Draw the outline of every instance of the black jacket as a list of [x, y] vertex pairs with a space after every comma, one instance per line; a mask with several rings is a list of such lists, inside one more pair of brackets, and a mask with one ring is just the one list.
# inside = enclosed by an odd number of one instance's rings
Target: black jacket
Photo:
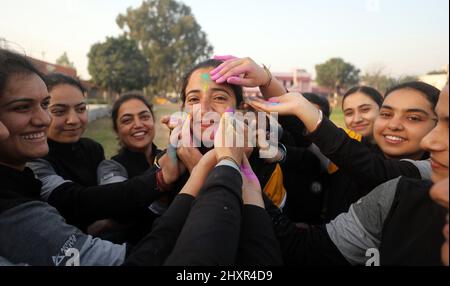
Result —
[[[111, 158], [113, 160], [119, 163], [126, 169], [128, 174], [128, 178], [132, 178], [141, 175], [150, 168], [153, 166], [149, 163], [144, 153], [140, 152], [135, 152], [123, 147], [120, 149], [119, 153]], [[152, 153], [154, 157], [158, 156], [161, 152], [154, 143], [152, 146]]]
[[365, 246], [378, 250], [380, 254], [380, 265], [441, 265], [440, 250], [444, 239], [442, 233], [447, 210], [431, 200], [429, 193], [431, 182], [423, 180], [416, 180], [402, 177], [391, 181], [378, 187], [351, 207], [348, 213], [343, 213], [335, 220], [326, 225], [300, 228], [296, 226], [288, 219], [266, 199], [266, 207], [273, 221], [276, 234], [280, 244], [286, 265], [335, 265], [364, 264], [370, 258], [367, 254]]
[[349, 137], [345, 131], [337, 127], [328, 119], [324, 118], [317, 130], [307, 136], [312, 141], [318, 146], [323, 154], [339, 167], [339, 171], [330, 177], [330, 187], [326, 202], [326, 222], [334, 218], [340, 213], [347, 211], [350, 205], [367, 194], [377, 186], [392, 179], [402, 176], [418, 179], [422, 179], [419, 169], [412, 162], [390, 159], [386, 159], [381, 151], [377, 146], [371, 145], [368, 142], [362, 143]]
[[295, 225], [292, 221], [265, 196], [264, 199], [267, 212], [272, 220], [276, 236], [280, 246], [285, 265], [290, 266], [346, 265], [350, 265], [339, 251], [330, 238], [324, 225], [320, 226], [311, 226], [300, 228]]
[[[108, 241], [92, 238], [66, 222], [56, 209], [41, 201], [40, 196], [41, 182], [34, 178], [33, 172], [27, 168], [22, 171], [15, 170], [0, 164], [0, 178], [3, 183], [0, 190], [0, 248], [2, 255], [15, 263], [25, 263], [36, 266], [61, 266], [66, 265], [67, 259], [65, 252], [68, 246], [78, 250], [80, 254], [80, 265], [91, 266], [100, 266], [119, 265], [123, 263], [127, 254], [133, 253], [132, 257], [139, 256], [137, 252], [139, 248], [134, 249], [124, 244], [114, 244]], [[173, 206], [164, 216], [154, 230], [146, 238], [147, 247], [155, 250], [150, 253], [145, 253], [145, 261], [137, 261], [136, 265], [142, 266], [155, 265], [161, 265], [172, 249], [179, 232], [168, 233], [167, 229], [181, 229], [188, 214], [193, 198], [185, 195], [180, 195], [174, 202]], [[128, 211], [132, 211], [131, 207]]]
[[165, 265], [232, 265], [236, 263], [248, 265], [281, 265], [281, 257], [278, 245], [274, 235], [270, 220], [263, 209], [253, 206], [243, 206], [241, 197], [242, 179], [239, 171], [227, 166], [219, 166], [214, 169], [208, 177], [198, 197], [193, 203], [192, 208], [171, 255], [166, 260]]
[[61, 143], [48, 139], [49, 151], [48, 155], [42, 158], [50, 162], [56, 173], [65, 179], [75, 182], [84, 186], [93, 186], [97, 185], [97, 167], [105, 158], [103, 147], [98, 143], [90, 139], [85, 138], [81, 138], [77, 143]]
[[[418, 179], [423, 179], [419, 170], [413, 163], [406, 161], [402, 161], [385, 158], [383, 153], [379, 148], [363, 138], [362, 142], [350, 138], [344, 130], [337, 127], [327, 118], [323, 118], [322, 122], [314, 132], [306, 136], [304, 125], [298, 118], [292, 117], [280, 117], [280, 124], [289, 132], [293, 139], [295, 146], [300, 147], [309, 146], [311, 142], [317, 145], [322, 153], [338, 166], [339, 170], [326, 178], [327, 183], [325, 200], [324, 205], [325, 212], [324, 216], [325, 222], [332, 220], [339, 214], [347, 211], [351, 204], [368, 193], [377, 186], [392, 179], [402, 176]], [[429, 154], [425, 154], [422, 159], [427, 159]]]
[[322, 219], [324, 196], [328, 187], [329, 177], [327, 172], [323, 168], [319, 159], [315, 154], [306, 147], [297, 147], [294, 140], [289, 137], [289, 133], [285, 130], [281, 143], [283, 143], [287, 151], [285, 160], [281, 165], [283, 172], [283, 180], [287, 193], [287, 199], [286, 204], [283, 210], [290, 219], [297, 222], [301, 222], [313, 224], [318, 224], [322, 223]]
[[0, 164], [0, 178], [2, 179], [2, 183], [0, 193], [0, 214], [3, 212], [29, 201], [36, 200], [40, 200], [40, 190], [42, 185], [40, 181], [34, 178], [33, 172], [28, 168], [21, 172], [10, 168]]
[[441, 254], [441, 247], [444, 242], [444, 237], [442, 231], [445, 224], [445, 218], [448, 212], [447, 210], [433, 201], [430, 196], [429, 191], [432, 185], [431, 181], [418, 180], [403, 178], [399, 182], [394, 200], [390, 211], [384, 223], [382, 241], [380, 247], [380, 256], [382, 265], [427, 266], [435, 265], [436, 266], [442, 265]]
[[142, 175], [121, 183], [112, 184], [100, 186], [85, 187], [71, 182], [65, 183], [56, 188], [49, 197], [48, 203], [56, 208], [63, 216], [67, 222], [76, 226], [83, 230], [88, 225], [94, 221], [111, 218], [116, 218], [122, 220], [129, 220], [138, 217], [145, 216], [149, 212], [148, 206], [163, 195], [157, 188], [154, 170], [150, 170]]
[[[56, 174], [66, 180], [72, 181], [60, 185], [53, 189], [48, 197], [47, 202], [58, 210], [67, 222], [85, 231], [89, 225], [98, 220], [113, 218], [123, 222], [134, 220], [153, 221], [154, 217], [148, 208], [151, 203], [163, 196], [157, 187], [156, 178], [156, 168], [144, 170], [141, 175], [125, 182], [101, 186], [97, 186], [97, 167], [104, 159], [103, 148], [93, 140], [82, 138], [77, 143], [69, 144], [60, 143], [49, 140], [50, 154], [43, 159], [50, 164]], [[30, 166], [35, 169], [41, 167], [45, 169], [44, 163], [35, 160]], [[41, 182], [46, 180], [40, 177]]]

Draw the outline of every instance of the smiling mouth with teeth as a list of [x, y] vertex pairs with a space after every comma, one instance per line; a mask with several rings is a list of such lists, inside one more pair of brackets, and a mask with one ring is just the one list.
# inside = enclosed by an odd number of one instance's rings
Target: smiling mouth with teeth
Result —
[[141, 137], [146, 135], [147, 133], [143, 131], [142, 132], [138, 132], [131, 135], [134, 137]]
[[388, 135], [383, 136], [390, 142], [399, 143], [405, 142], [407, 140], [405, 139], [400, 137]]
[[38, 132], [40, 133], [35, 133], [24, 135], [22, 135], [22, 138], [26, 140], [36, 140], [41, 139], [45, 137], [45, 133], [43, 132]]

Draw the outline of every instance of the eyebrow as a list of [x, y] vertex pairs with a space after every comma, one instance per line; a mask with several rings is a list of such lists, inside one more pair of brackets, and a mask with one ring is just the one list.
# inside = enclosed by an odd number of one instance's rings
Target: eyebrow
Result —
[[[67, 104], [55, 104], [50, 106], [52, 107], [50, 108], [57, 107], [62, 107], [66, 108], [71, 106]], [[78, 104], [77, 104], [74, 106], [75, 108], [83, 105], [87, 105], [87, 103], [86, 102], [82, 102]]]
[[[128, 116], [132, 116], [130, 117], [134, 116], [134, 114], [128, 113], [127, 113], [123, 115], [119, 118], [121, 119]], [[142, 112], [138, 113], [138, 116], [141, 115], [148, 113], [151, 114], [151, 112], [147, 110], [143, 110], [145, 111], [140, 111]]]
[[210, 90], [216, 91], [220, 91], [224, 92], [228, 95], [231, 95], [228, 93], [230, 92], [225, 89], [221, 88], [213, 88]]
[[[13, 100], [5, 104], [3, 107], [7, 107], [16, 103], [30, 103], [34, 101], [34, 99], [26, 98], [23, 98], [19, 99]], [[51, 99], [50, 98], [50, 96], [46, 96], [48, 97], [45, 97], [43, 101]]]
[[[416, 112], [424, 114], [427, 116], [431, 115], [430, 114], [424, 110], [423, 109], [415, 108], [412, 108], [408, 109], [402, 111], [407, 112], [409, 113], [412, 112]], [[383, 109], [394, 110], [396, 109], [392, 107], [387, 105], [383, 105], [381, 108]]]
[[[221, 88], [212, 88], [209, 90], [216, 91], [220, 91], [226, 93], [227, 95], [231, 95], [228, 93], [230, 92], [225, 89]], [[187, 93], [187, 96], [191, 94], [192, 93], [199, 93], [202, 91], [199, 89], [194, 89], [196, 90], [192, 90]]]

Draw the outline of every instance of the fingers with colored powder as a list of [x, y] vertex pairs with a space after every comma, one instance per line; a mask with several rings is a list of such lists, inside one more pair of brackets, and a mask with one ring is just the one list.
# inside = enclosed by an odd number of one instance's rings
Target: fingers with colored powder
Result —
[[250, 105], [255, 102], [271, 106], [276, 106], [280, 104], [280, 103], [274, 100], [276, 98], [272, 98], [267, 101], [261, 98], [254, 96], [246, 96], [243, 98], [247, 100], [247, 101]]
[[211, 72], [210, 71], [211, 76], [211, 80], [212, 80], [219, 84], [224, 83], [231, 79], [232, 78], [234, 78], [234, 80], [239, 79], [241, 75], [244, 75], [247, 71], [247, 67], [245, 66], [240, 66], [241, 64], [239, 60], [235, 60], [237, 61], [232, 61], [226, 62], [219, 66], [220, 69], [216, 69]]
[[231, 55], [227, 55], [219, 56], [221, 55], [216, 55], [212, 58], [216, 60], [225, 61], [230, 60], [237, 59], [237, 57]]
[[228, 55], [226, 56], [215, 56], [214, 59], [220, 60], [224, 62], [216, 68], [210, 72], [211, 80], [215, 81], [216, 83], [221, 84], [226, 82], [232, 84], [247, 84], [243, 78], [245, 74], [248, 70], [248, 66], [242, 65], [242, 59], [232, 56]]
[[[185, 140], [185, 141], [180, 143], [185, 144], [186, 144], [186, 139], [187, 140], [190, 140], [190, 126], [191, 116], [189, 113], [184, 120], [180, 119], [181, 118], [176, 118], [177, 124], [175, 128], [174, 128], [170, 137], [170, 142], [167, 149], [167, 152], [169, 156], [173, 163], [178, 163], [177, 149], [179, 145], [179, 141], [181, 140]], [[184, 135], [184, 139], [183, 138]]]

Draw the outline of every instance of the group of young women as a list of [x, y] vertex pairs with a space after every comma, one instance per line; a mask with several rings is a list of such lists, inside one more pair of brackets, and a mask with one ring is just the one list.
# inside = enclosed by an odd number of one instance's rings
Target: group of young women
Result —
[[[150, 104], [138, 92], [122, 95], [112, 108], [112, 121], [120, 146], [118, 154], [107, 161], [100, 143], [82, 137], [87, 125], [87, 105], [84, 88], [77, 80], [61, 74], [42, 75], [25, 57], [6, 50], [0, 50], [0, 178], [0, 264], [67, 265], [74, 262], [68, 250], [77, 249], [79, 265], [364, 265], [368, 262], [367, 251], [379, 251], [382, 265], [439, 265], [448, 261], [448, 185], [438, 183], [448, 178], [448, 85], [442, 92], [425, 83], [412, 82], [392, 87], [384, 96], [370, 87], [354, 87], [344, 95], [342, 104], [347, 130], [338, 128], [328, 119], [330, 106], [317, 95], [288, 93], [267, 68], [258, 66], [251, 58], [219, 57], [198, 64], [187, 73], [181, 84], [182, 109], [190, 115], [183, 121], [163, 120], [175, 136], [180, 137], [178, 130], [193, 126], [195, 107], [201, 106], [201, 134], [212, 129], [216, 131], [210, 138], [212, 144], [203, 144], [199, 147], [171, 145], [164, 151], [153, 144], [156, 120]], [[261, 145], [240, 147], [224, 144], [227, 138], [240, 136], [235, 127], [234, 111], [278, 113], [281, 133], [275, 158], [261, 158], [259, 150], [265, 148]], [[246, 100], [242, 87], [259, 87], [263, 97], [257, 100]], [[208, 117], [209, 112], [217, 112], [222, 118], [217, 123]], [[433, 193], [434, 203], [429, 194], [433, 182], [437, 185]], [[258, 130], [258, 137], [268, 135]], [[196, 137], [192, 129], [188, 136]]]

